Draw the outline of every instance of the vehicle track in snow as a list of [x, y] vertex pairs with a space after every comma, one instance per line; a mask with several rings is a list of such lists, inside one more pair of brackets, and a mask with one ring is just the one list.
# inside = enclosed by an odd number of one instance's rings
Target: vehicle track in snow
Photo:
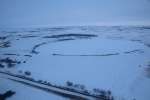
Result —
[[[116, 78], [117, 75], [113, 76], [112, 79], [112, 86], [114, 90], [115, 95], [116, 93], [116, 98], [119, 100], [121, 97], [122, 99], [123, 100], [125, 99], [124, 96], [126, 92], [126, 90], [129, 84], [134, 78], [136, 73], [140, 71], [139, 70], [142, 68], [140, 67], [139, 67], [128, 76], [124, 79], [123, 80], [124, 82], [123, 83], [118, 81], [122, 79], [117, 79], [117, 76]], [[121, 87], [117, 87], [118, 85], [116, 84], [121, 84], [121, 83], [123, 84], [119, 86]], [[118, 88], [120, 89], [115, 89]], [[119, 90], [121, 91], [116, 91]]]
[[126, 78], [124, 83], [122, 85], [122, 91], [119, 92], [119, 94], [122, 98], [124, 100], [124, 96], [127, 88], [129, 84], [134, 78], [136, 73], [139, 72], [139, 71], [141, 68], [142, 67], [138, 67], [137, 69], [130, 74], [128, 78]]

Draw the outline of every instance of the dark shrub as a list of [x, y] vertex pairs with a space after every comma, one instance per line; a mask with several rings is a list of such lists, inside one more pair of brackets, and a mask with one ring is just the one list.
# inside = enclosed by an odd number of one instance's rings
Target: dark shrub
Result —
[[65, 83], [69, 86], [72, 86], [74, 84], [72, 82], [68, 81]]
[[17, 64], [21, 64], [20, 60], [19, 62], [18, 60]]
[[8, 56], [5, 60], [6, 63], [11, 63], [14, 62], [10, 59], [9, 58]]
[[3, 66], [0, 62], [0, 68], [4, 68], [4, 64]]
[[31, 72], [27, 71], [25, 71], [24, 74], [27, 75], [31, 75]]
[[85, 87], [86, 86], [82, 85], [80, 86], [83, 91], [85, 88]]
[[9, 62], [7, 66], [10, 68], [16, 65], [14, 64], [10, 63]]
[[88, 93], [88, 91], [86, 90], [84, 90], [84, 93]]
[[93, 91], [98, 93], [99, 92], [101, 91], [97, 88], [94, 88]]
[[18, 73], [22, 73], [21, 69], [20, 71], [19, 69]]
[[44, 81], [45, 85], [47, 82], [48, 81]]
[[80, 85], [81, 84], [75, 84], [74, 87], [78, 88]]
[[102, 95], [105, 95], [106, 93], [106, 91], [104, 90], [102, 90], [100, 91]]
[[112, 96], [110, 100], [115, 100], [113, 96]]
[[46, 84], [51, 85], [51, 83], [49, 82]]
[[42, 83], [43, 81], [42, 80], [38, 80], [38, 82]]
[[107, 92], [108, 95], [111, 95], [111, 91], [109, 89]]

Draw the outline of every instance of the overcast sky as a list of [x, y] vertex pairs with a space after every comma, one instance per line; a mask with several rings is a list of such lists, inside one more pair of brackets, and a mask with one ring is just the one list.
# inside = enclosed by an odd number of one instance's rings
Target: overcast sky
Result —
[[59, 26], [79, 26], [86, 25], [90, 26], [95, 25], [146, 25], [150, 24], [150, 1], [148, 0], [0, 0], [0, 28], [5, 27], [38, 27]]

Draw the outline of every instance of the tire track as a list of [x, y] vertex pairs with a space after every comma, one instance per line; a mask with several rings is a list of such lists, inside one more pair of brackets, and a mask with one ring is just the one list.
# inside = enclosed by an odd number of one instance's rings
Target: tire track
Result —
[[119, 96], [120, 94], [122, 98], [122, 100], [124, 96], [129, 83], [131, 82], [131, 81], [135, 76], [135, 75], [141, 68], [140, 67], [138, 68], [133, 72], [132, 72], [123, 84], [122, 89], [123, 87], [122, 91], [118, 92], [120, 93]]

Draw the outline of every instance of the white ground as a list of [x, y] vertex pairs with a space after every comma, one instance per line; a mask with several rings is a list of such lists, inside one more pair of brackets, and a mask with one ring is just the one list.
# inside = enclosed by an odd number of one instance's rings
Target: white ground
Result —
[[[143, 29], [128, 27], [120, 27], [125, 30], [119, 32], [118, 27], [67, 27], [66, 29], [59, 31], [60, 30], [50, 31], [45, 31], [43, 27], [40, 32], [24, 32], [30, 30], [38, 30], [36, 29], [26, 29], [18, 30], [16, 34], [9, 33], [5, 33], [1, 31], [0, 37], [10, 35], [12, 34], [12, 36], [3, 41], [11, 40], [11, 47], [7, 48], [0, 48], [0, 59], [8, 57], [3, 53], [11, 53], [20, 54], [21, 56], [8, 56], [12, 59], [16, 59], [22, 61], [27, 61], [27, 62], [16, 66], [15, 68], [0, 68], [1, 72], [2, 71], [8, 70], [14, 73], [18, 73], [18, 70], [29, 71], [33, 74], [29, 77], [32, 77], [37, 80], [40, 79], [45, 80], [58, 85], [66, 86], [66, 81], [70, 81], [76, 84], [82, 84], [86, 86], [86, 89], [92, 92], [92, 88], [98, 88], [106, 90], [111, 90], [113, 95], [116, 100], [134, 100], [132, 99], [141, 100], [150, 100], [150, 78], [146, 77], [147, 73], [146, 71], [147, 65], [150, 60], [150, 48], [145, 44], [150, 44], [150, 29]], [[83, 39], [75, 38], [76, 40], [53, 42], [57, 39], [47, 38], [41, 38], [41, 37], [54, 35], [67, 34], [67, 33], [82, 34], [94, 34], [99, 36], [97, 37], [93, 37], [90, 39]], [[18, 84], [2, 78], [1, 79], [3, 81], [0, 85], [1, 88], [5, 84], [5, 82], [10, 84], [8, 89], [15, 89], [14, 91], [23, 91], [24, 87], [20, 84], [19, 88], [15, 87], [14, 84]], [[45, 44], [37, 48], [36, 51], [41, 52], [38, 54], [31, 54], [30, 52], [35, 45], [45, 42], [49, 42], [50, 40], [52, 43]], [[35, 94], [36, 95], [40, 94], [41, 98], [46, 97], [47, 93], [40, 91], [35, 92], [23, 100], [29, 100], [29, 97], [33, 98]], [[39, 36], [39, 37], [27, 38], [21, 38], [16, 35], [30, 35]], [[113, 54], [115, 53], [119, 53], [119, 55], [105, 56], [90, 56], [92, 55]], [[29, 91], [29, 88], [33, 91], [37, 91], [36, 90], [26, 86], [25, 91]], [[73, 55], [71, 56], [56, 56], [52, 54]], [[0, 93], [5, 92], [8, 88], [2, 88], [0, 91]], [[28, 57], [22, 56], [26, 54], [30, 54], [33, 57]], [[19, 94], [15, 94], [12, 98], [18, 98]], [[138, 50], [140, 51], [129, 53], [123, 53], [128, 52]], [[90, 55], [88, 56], [78, 56], [80, 55]], [[35, 95], [35, 99], [38, 100], [36, 97], [40, 97]], [[86, 28], [86, 31], [81, 29]], [[134, 40], [141, 40], [139, 41], [132, 41]], [[64, 98], [58, 98], [59, 100]], [[48, 96], [49, 98], [53, 96]]]
[[11, 97], [6, 99], [7, 100], [52, 100], [50, 99], [57, 100], [66, 100], [65, 98], [57, 96], [58, 95], [54, 95], [50, 93], [48, 93], [44, 91], [34, 88], [32, 88], [28, 86], [18, 83], [5, 79], [0, 77], [1, 82], [0, 83], [0, 94], [2, 94], [8, 91], [9, 90], [15, 91], [17, 93], [15, 94]]

